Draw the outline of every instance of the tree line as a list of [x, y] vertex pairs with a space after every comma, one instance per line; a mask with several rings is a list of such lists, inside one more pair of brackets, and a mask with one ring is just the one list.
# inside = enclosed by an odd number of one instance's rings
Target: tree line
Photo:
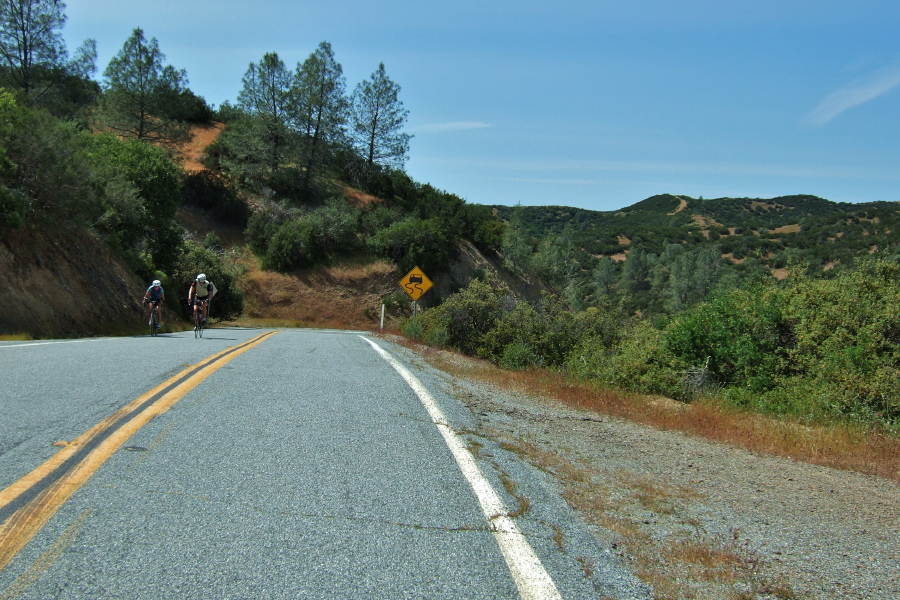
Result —
[[787, 196], [764, 201], [742, 198], [696, 199], [685, 196], [659, 195], [611, 213], [564, 207], [493, 207], [507, 222], [501, 250], [510, 270], [535, 271], [573, 306], [580, 309], [605, 300], [648, 316], [675, 312], [703, 300], [718, 287], [771, 278], [776, 271], [781, 277], [789, 270], [820, 278], [836, 278], [842, 271], [855, 269], [859, 259], [876, 252], [880, 257], [895, 260], [900, 254], [896, 236], [900, 219], [895, 203], [875, 202], [858, 204], [838, 203], [811, 196]]
[[[168, 146], [187, 140], [191, 123], [208, 122], [214, 117], [213, 110], [190, 90], [186, 71], [167, 64], [156, 38], [147, 38], [143, 30], [136, 27], [104, 71], [100, 83], [90, 79], [96, 71], [96, 41], [88, 39], [70, 57], [60, 33], [66, 21], [65, 4], [57, 0], [1, 0], [0, 5], [0, 85], [20, 92], [30, 106], [47, 109], [54, 116], [74, 119], [125, 138], [133, 138]], [[402, 132], [408, 114], [398, 97], [400, 87], [388, 77], [383, 63], [347, 97], [342, 69], [328, 42], [322, 41], [310, 57], [290, 71], [275, 52], [266, 53], [258, 63], [249, 64], [235, 108], [226, 103], [220, 108], [221, 115], [235, 124], [224, 145], [226, 171], [242, 178], [262, 167], [274, 173], [288, 165], [305, 172], [304, 185], [307, 192], [326, 147], [349, 146], [362, 158], [363, 174], [369, 176], [376, 165], [402, 167], [408, 155], [410, 135]]]

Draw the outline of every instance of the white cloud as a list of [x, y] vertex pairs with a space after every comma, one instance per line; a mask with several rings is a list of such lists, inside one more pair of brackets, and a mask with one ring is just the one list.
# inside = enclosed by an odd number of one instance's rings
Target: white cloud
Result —
[[439, 133], [465, 130], [480, 129], [492, 127], [492, 125], [482, 122], [458, 121], [456, 122], [434, 123], [421, 125], [414, 128], [413, 132]]
[[805, 123], [814, 127], [821, 127], [842, 113], [854, 107], [874, 99], [888, 92], [900, 84], [900, 65], [896, 64], [878, 70], [854, 81], [842, 88], [826, 96], [820, 103], [805, 119]]

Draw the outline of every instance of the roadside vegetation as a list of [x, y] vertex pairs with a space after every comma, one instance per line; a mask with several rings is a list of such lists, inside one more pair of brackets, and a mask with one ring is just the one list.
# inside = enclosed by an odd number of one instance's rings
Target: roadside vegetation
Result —
[[662, 427], [688, 431], [756, 450], [778, 453], [803, 460], [900, 479], [900, 398], [897, 381], [900, 364], [900, 315], [898, 311], [900, 265], [896, 262], [871, 258], [831, 279], [813, 279], [798, 273], [784, 281], [756, 281], [714, 291], [706, 299], [676, 313], [646, 318], [607, 303], [575, 311], [553, 295], [537, 305], [513, 299], [508, 290], [489, 277], [471, 282], [470, 286], [404, 324], [404, 334], [437, 347], [448, 348], [483, 359], [501, 370], [485, 369], [490, 377], [525, 386], [576, 405]]
[[751, 451], [774, 454], [813, 464], [863, 473], [900, 481], [900, 439], [881, 430], [842, 422], [817, 425], [802, 425], [793, 419], [778, 418], [734, 407], [710, 397], [687, 403], [652, 395], [634, 393], [612, 388], [598, 382], [574, 381], [563, 373], [546, 369], [508, 370], [482, 359], [471, 359], [464, 362], [454, 359], [452, 355], [408, 338], [405, 343], [422, 354], [435, 367], [457, 376], [486, 382], [507, 389], [530, 395], [552, 398], [574, 408], [625, 419], [664, 430], [680, 431]]

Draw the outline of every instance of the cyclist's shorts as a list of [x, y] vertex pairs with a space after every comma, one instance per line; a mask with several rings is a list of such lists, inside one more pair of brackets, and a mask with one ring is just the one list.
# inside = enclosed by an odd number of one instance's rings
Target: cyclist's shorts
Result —
[[199, 305], [204, 303], [208, 303], [209, 299], [208, 296], [206, 297], [195, 297], [194, 299], [194, 303], [195, 305]]

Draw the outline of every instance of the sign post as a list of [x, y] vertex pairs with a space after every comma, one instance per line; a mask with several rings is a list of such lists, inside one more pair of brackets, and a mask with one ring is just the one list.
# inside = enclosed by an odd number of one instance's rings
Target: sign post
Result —
[[417, 317], [418, 299], [434, 285], [423, 272], [416, 266], [398, 283], [404, 290], [414, 301], [414, 323]]

